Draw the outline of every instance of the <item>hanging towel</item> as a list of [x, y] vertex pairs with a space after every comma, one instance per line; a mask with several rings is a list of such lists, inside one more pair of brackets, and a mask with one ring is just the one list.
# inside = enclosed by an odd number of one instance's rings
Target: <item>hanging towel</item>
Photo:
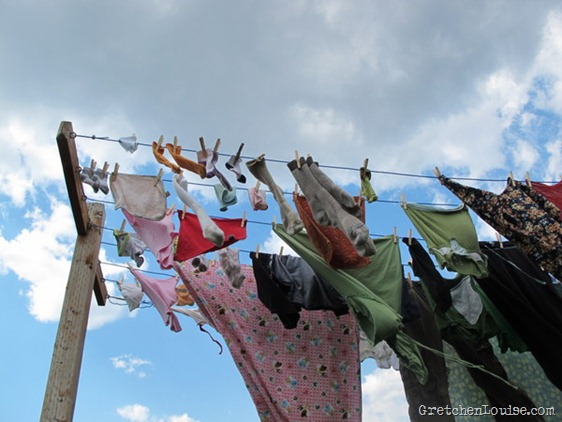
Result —
[[154, 176], [147, 176], [117, 173], [119, 174], [112, 173], [110, 178], [111, 190], [115, 203], [115, 209], [121, 208], [126, 210], [133, 216], [151, 220], [161, 220], [165, 216], [167, 208], [166, 201], [166, 195], [163, 183]]

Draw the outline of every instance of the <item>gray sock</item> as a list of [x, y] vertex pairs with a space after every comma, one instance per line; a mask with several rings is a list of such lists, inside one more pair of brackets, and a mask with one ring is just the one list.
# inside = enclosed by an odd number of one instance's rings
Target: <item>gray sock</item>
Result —
[[346, 211], [358, 218], [361, 218], [361, 212], [360, 208], [352, 196], [337, 185], [319, 168], [317, 163], [311, 157], [307, 157], [306, 162], [312, 174], [318, 181], [341, 205]]
[[261, 156], [246, 163], [247, 167], [252, 175], [258, 180], [269, 188], [280, 208], [280, 212], [284, 227], [289, 234], [293, 235], [299, 232], [303, 229], [303, 225], [298, 215], [291, 207], [285, 198], [281, 189], [274, 181], [266, 165], [264, 157]]
[[[373, 240], [370, 238], [368, 229], [361, 220], [348, 212], [343, 207], [339, 201], [335, 199], [312, 174], [308, 165], [304, 165], [304, 160], [301, 156], [300, 162], [302, 167], [297, 166], [296, 160], [291, 161], [288, 166], [304, 194], [313, 212], [314, 217], [320, 224], [333, 226], [341, 230], [351, 241], [360, 256], [368, 256], [372, 255], [376, 252]], [[320, 217], [319, 221], [316, 216]]]

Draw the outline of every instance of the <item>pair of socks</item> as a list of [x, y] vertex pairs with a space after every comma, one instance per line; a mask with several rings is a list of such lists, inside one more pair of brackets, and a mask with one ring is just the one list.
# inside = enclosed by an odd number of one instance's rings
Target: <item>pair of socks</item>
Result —
[[375, 245], [369, 234], [369, 230], [361, 220], [361, 210], [352, 196], [336, 185], [319, 168], [310, 156], [306, 160], [301, 156], [298, 163], [293, 159], [288, 166], [309, 204], [315, 220], [323, 226], [332, 226], [341, 230], [350, 240], [360, 256], [370, 256], [376, 253]]
[[252, 175], [258, 180], [266, 185], [272, 193], [276, 202], [278, 203], [284, 227], [288, 234], [292, 235], [300, 232], [303, 228], [303, 224], [295, 211], [291, 207], [285, 198], [283, 192], [273, 179], [266, 165], [264, 155], [262, 155], [246, 163], [247, 167]]
[[182, 172], [179, 166], [175, 164], [170, 161], [164, 156], [165, 148], [157, 143], [158, 142], [152, 141], [152, 148], [153, 154], [157, 162], [164, 165], [169, 168], [175, 173], [178, 174]]
[[199, 221], [202, 231], [203, 237], [219, 247], [224, 243], [224, 233], [217, 225], [207, 214], [203, 208], [188, 194], [187, 190], [188, 184], [186, 179], [181, 175], [174, 175], [173, 180], [173, 185], [177, 195], [183, 203], [195, 212]]
[[206, 172], [206, 177], [209, 178], [216, 176], [224, 187], [226, 189], [230, 191], [232, 190], [232, 186], [223, 174], [217, 169], [216, 164], [218, 160], [218, 154], [215, 150], [211, 149], [203, 150], [197, 151], [197, 159], [199, 164], [205, 166]]
[[238, 289], [242, 286], [245, 276], [242, 272], [239, 259], [239, 249], [227, 248], [218, 251], [219, 259], [222, 269], [233, 287]]
[[191, 264], [200, 272], [205, 272], [208, 270], [209, 266], [209, 262], [207, 258], [202, 254], [201, 254], [192, 259]]
[[227, 211], [228, 207], [237, 204], [237, 194], [236, 187], [234, 187], [230, 190], [226, 189], [222, 184], [215, 184], [214, 187], [215, 194], [220, 204], [220, 211]]
[[107, 171], [102, 173], [102, 169], [97, 168], [93, 171], [88, 167], [86, 167], [81, 170], [80, 177], [81, 181], [91, 186], [96, 194], [100, 189], [106, 196], [109, 192], [108, 179], [108, 175]]

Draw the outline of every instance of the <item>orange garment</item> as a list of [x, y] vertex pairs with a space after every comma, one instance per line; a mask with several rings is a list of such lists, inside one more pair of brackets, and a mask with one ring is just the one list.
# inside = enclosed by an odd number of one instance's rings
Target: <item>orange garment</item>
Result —
[[175, 162], [182, 168], [197, 174], [203, 179], [206, 178], [206, 170], [205, 166], [194, 161], [190, 160], [183, 156], [181, 154], [182, 149], [180, 145], [175, 146], [168, 143], [166, 147], [172, 156]]
[[[319, 253], [330, 267], [337, 269], [343, 269], [360, 268], [365, 266], [371, 262], [370, 258], [360, 256], [348, 237], [338, 228], [330, 226], [321, 226], [314, 218], [309, 205], [305, 197], [294, 193], [293, 198], [297, 211], [302, 222], [311, 241]], [[365, 211], [364, 206], [364, 197], [358, 203], [361, 213], [361, 220], [364, 222]]]
[[171, 162], [166, 158], [164, 156], [165, 149], [161, 145], [159, 146], [157, 142], [153, 141], [152, 144], [152, 150], [155, 158], [157, 162], [164, 165], [168, 167], [175, 173], [181, 173], [181, 171], [180, 167], [175, 164]]
[[194, 300], [191, 295], [187, 290], [187, 288], [182, 284], [184, 283], [179, 283], [175, 288], [177, 299], [177, 300], [175, 304], [178, 306], [183, 306], [187, 305], [190, 306], [194, 305]]

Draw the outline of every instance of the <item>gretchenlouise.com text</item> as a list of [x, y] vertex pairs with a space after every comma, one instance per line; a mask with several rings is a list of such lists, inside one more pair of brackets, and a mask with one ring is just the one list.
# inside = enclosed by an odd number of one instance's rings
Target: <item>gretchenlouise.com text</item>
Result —
[[499, 407], [487, 405], [475, 406], [432, 406], [420, 405], [417, 412], [422, 416], [481, 416], [485, 416], [489, 415], [494, 416], [557, 416], [554, 407], [533, 407], [529, 408], [524, 406], [514, 406], [510, 405], [505, 407]]

